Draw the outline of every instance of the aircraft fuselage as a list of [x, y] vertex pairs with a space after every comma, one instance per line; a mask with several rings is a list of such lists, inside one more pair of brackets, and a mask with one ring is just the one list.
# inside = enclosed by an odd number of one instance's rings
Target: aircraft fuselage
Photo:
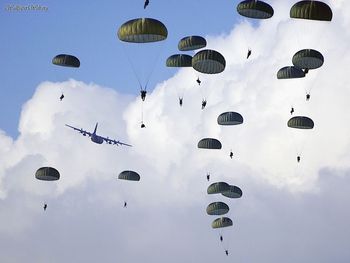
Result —
[[98, 144], [102, 144], [103, 142], [103, 141], [102, 137], [99, 136], [95, 134], [92, 134], [91, 139], [91, 141]]

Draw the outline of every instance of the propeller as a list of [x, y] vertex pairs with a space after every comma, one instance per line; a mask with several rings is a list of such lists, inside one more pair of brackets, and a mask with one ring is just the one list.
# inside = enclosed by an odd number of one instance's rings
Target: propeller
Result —
[[86, 136], [86, 132], [81, 128], [79, 132], [84, 136]]

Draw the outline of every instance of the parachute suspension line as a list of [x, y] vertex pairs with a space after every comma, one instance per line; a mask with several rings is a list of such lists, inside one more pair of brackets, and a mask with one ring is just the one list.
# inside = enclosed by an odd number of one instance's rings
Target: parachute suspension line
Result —
[[297, 156], [300, 156], [300, 162], [297, 162], [296, 158], [294, 161], [295, 162], [294, 175], [297, 178], [302, 178], [304, 177], [306, 173], [305, 172], [305, 164], [307, 163], [307, 159], [306, 161], [303, 154], [303, 147], [302, 147], [298, 150], [300, 150], [297, 154]]
[[294, 151], [296, 154], [296, 156], [300, 156], [301, 154], [300, 150], [298, 146], [298, 141], [297, 137], [298, 137], [294, 132], [296, 131], [291, 130], [289, 131], [291, 138], [292, 136], [292, 142], [294, 147]]
[[233, 230], [230, 228], [229, 228], [227, 232], [226, 230], [226, 234], [224, 242], [225, 250], [229, 250], [231, 246], [231, 236], [229, 232]]
[[206, 85], [202, 85], [204, 86], [200, 88], [203, 89], [203, 96], [204, 100], [207, 100], [207, 96], [208, 94]]
[[[246, 47], [247, 49], [246, 50], [242, 50], [243, 52], [242, 54], [246, 55], [246, 51], [249, 49], [251, 49], [250, 44], [248, 40], [246, 29], [242, 30], [243, 34], [242, 32], [243, 37], [243, 41], [245, 41]], [[247, 20], [245, 19], [243, 23], [246, 23]]]
[[134, 65], [132, 62], [132, 60], [131, 60], [129, 55], [124, 45], [125, 44], [122, 44], [124, 52], [123, 52], [126, 56], [129, 64], [130, 64], [134, 74], [141, 88], [142, 91], [142, 84], [140, 80], [139, 75], [138, 75]]
[[63, 88], [60, 88], [61, 92], [61, 94], [59, 98], [61, 102], [63, 100], [65, 96], [64, 95]]
[[308, 20], [306, 19], [294, 19], [292, 20], [297, 20], [299, 21], [294, 21], [295, 26], [293, 26], [293, 30], [295, 37], [296, 35], [297, 45], [298, 49], [302, 49], [306, 46], [310, 46], [310, 44], [305, 45], [310, 41], [309, 32], [317, 31], [317, 27], [315, 28], [313, 27], [319, 25], [323, 23], [324, 25], [323, 29], [324, 29], [323, 33], [319, 34], [317, 40], [317, 42], [312, 41], [312, 46], [316, 46], [315, 45], [319, 46], [323, 44], [326, 38], [328, 28], [326, 24], [325, 26], [325, 22]]
[[305, 146], [306, 146], [309, 139], [308, 136], [309, 138], [308, 134], [305, 134], [305, 138], [303, 140], [301, 144], [300, 151], [303, 152], [304, 152]]
[[226, 233], [225, 237], [223, 234], [224, 231], [222, 230], [220, 230], [219, 234], [219, 238], [222, 237], [223, 239], [222, 241], [220, 240], [219, 239], [220, 245], [225, 251], [228, 250], [229, 250], [228, 240], [228, 236], [229, 236], [227, 232], [228, 232], [226, 229], [225, 233]]
[[176, 87], [177, 92], [179, 97], [184, 98], [185, 91], [186, 91], [185, 87], [179, 87], [181, 88]]
[[207, 100], [207, 96], [206, 87], [205, 83], [203, 86], [202, 82], [202, 80], [200, 85], [198, 85], [200, 90], [200, 95], [201, 93], [202, 100]]
[[[247, 27], [244, 31], [243, 29], [243, 38], [246, 43], [246, 50], [242, 50], [242, 57], [248, 59], [248, 51], [252, 52], [250, 53], [255, 53], [254, 46], [255, 41], [256, 43], [257, 37], [256, 32], [254, 32], [255, 30], [254, 25], [250, 23], [248, 19], [245, 18], [244, 21]], [[249, 33], [248, 31], [249, 31], [252, 26], [252, 32]]]
[[296, 36], [296, 42], [298, 50], [302, 49], [302, 46], [300, 40], [300, 34], [301, 34], [299, 30], [298, 29], [298, 24], [302, 25], [301, 24], [302, 21], [293, 21], [295, 22], [294, 25], [296, 22], [296, 25], [291, 28], [293, 28], [294, 36]]
[[143, 105], [144, 101], [142, 101], [141, 106], [141, 122], [143, 125]]
[[184, 97], [185, 90], [183, 90], [179, 92], [181, 98], [183, 99]]
[[[201, 103], [203, 104], [203, 101], [206, 101], [206, 98], [204, 94], [203, 95], [202, 87], [199, 87], [202, 99]], [[203, 105], [202, 108], [203, 110]]]
[[[303, 162], [303, 156], [304, 150], [308, 140], [307, 131], [305, 131], [302, 133], [303, 131], [298, 131], [300, 130], [294, 131], [292, 130], [290, 131], [296, 154], [296, 157], [299, 156], [301, 157], [301, 162]], [[295, 160], [296, 162], [296, 159]]]
[[312, 95], [311, 94], [311, 88], [308, 88], [306, 84], [304, 87], [305, 95], [303, 99], [304, 100], [305, 100], [305, 96], [308, 94]]
[[164, 45], [162, 45], [162, 46], [159, 53], [157, 54], [156, 58], [153, 62], [153, 66], [152, 64], [151, 69], [147, 76], [146, 80], [145, 89], [146, 91], [147, 87], [147, 86], [151, 77], [152, 76], [156, 66], [160, 58], [160, 54], [162, 53], [164, 49]]
[[[233, 227], [235, 226], [231, 226], [226, 229], [225, 234], [226, 234], [223, 241], [223, 245], [225, 250], [230, 250], [231, 244], [231, 231], [233, 231]], [[227, 217], [232, 218], [233, 213], [234, 214], [231, 208], [231, 206], [228, 213], [227, 212]], [[234, 207], [233, 204], [232, 207]]]
[[[314, 81], [312, 84], [310, 83], [311, 84], [309, 89], [306, 89], [305, 87], [305, 92], [309, 94], [311, 94], [311, 92], [315, 85], [314, 86]], [[321, 70], [320, 68], [319, 70]]]
[[176, 85], [176, 92], [179, 99], [183, 98], [181, 99], [183, 99], [184, 95], [184, 91], [180, 91], [178, 87]]

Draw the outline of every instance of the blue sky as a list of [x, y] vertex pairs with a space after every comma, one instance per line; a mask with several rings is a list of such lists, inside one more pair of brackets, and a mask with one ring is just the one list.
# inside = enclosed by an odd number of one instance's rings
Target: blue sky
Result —
[[[226, 262], [349, 263], [350, 210], [348, 185], [350, 180], [350, 135], [348, 72], [350, 61], [350, 34], [350, 0], [326, 1], [333, 9], [333, 22], [297, 21], [289, 18], [289, 11], [295, 0], [268, 0], [276, 12], [270, 20], [253, 22], [236, 16], [236, 1], [167, 1], [153, 0], [145, 11], [142, 1], [119, 0], [112, 2], [78, 4], [74, 1], [34, 2], [48, 7], [48, 12], [10, 12], [5, 10], [8, 4], [28, 5], [28, 1], [2, 2], [0, 21], [3, 40], [0, 44], [2, 52], [0, 135], [0, 262], [12, 263], [69, 262], [204, 262]], [[118, 40], [116, 33], [119, 26], [127, 20], [144, 16], [157, 18], [167, 26], [169, 33], [150, 83], [146, 102], [141, 102], [137, 80], [124, 53], [129, 47]], [[196, 72], [191, 69], [177, 70], [165, 68], [164, 62], [168, 56], [177, 52], [177, 42], [181, 37], [192, 34], [205, 35], [210, 48], [219, 51], [226, 58], [226, 68], [221, 74], [201, 74], [202, 83], [199, 87], [195, 82]], [[303, 48], [314, 48], [324, 55], [324, 63], [320, 69], [310, 70], [306, 78], [295, 80], [278, 80], [275, 75], [280, 68], [292, 65], [292, 55]], [[210, 228], [214, 217], [206, 215], [207, 204], [221, 200], [229, 205], [234, 227], [223, 229], [224, 243], [219, 242], [219, 232]], [[96, 144], [64, 125], [69, 124], [91, 130], [99, 122], [98, 134], [134, 145], [130, 147]], [[243, 197], [235, 200], [207, 194], [207, 186], [220, 180], [242, 188]], [[287, 127], [292, 105], [296, 115], [308, 116], [315, 122], [314, 129], [301, 131]], [[60, 53], [74, 54], [82, 61], [79, 69], [59, 67], [51, 64], [52, 57]], [[224, 127], [217, 124], [217, 117], [225, 111], [236, 111], [244, 117], [244, 124]], [[59, 181], [48, 182], [35, 179], [35, 171], [42, 166], [55, 167], [61, 174]], [[221, 141], [222, 150], [197, 149], [198, 140], [211, 136]], [[142, 59], [136, 60], [141, 71], [149, 68], [148, 59], [154, 57], [148, 46], [140, 45]], [[140, 174], [141, 180], [135, 184], [116, 179], [123, 170], [133, 170]], [[179, 88], [185, 93], [183, 107], [179, 106], [177, 96]], [[142, 104], [147, 129], [139, 128]], [[205, 110], [200, 109], [204, 88], [208, 101]], [[254, 49], [251, 58], [246, 59], [247, 45]], [[312, 89], [310, 102], [305, 100], [305, 91]], [[61, 88], [66, 94], [65, 100], [59, 101]], [[211, 175], [209, 183], [205, 177], [209, 171]], [[123, 208], [124, 201], [128, 201], [128, 209]], [[43, 210], [43, 203], [48, 203], [47, 211]], [[229, 249], [230, 255], [226, 257], [224, 249]], [[228, 157], [231, 149], [234, 154], [233, 158]], [[300, 164], [295, 160], [301, 154]]]
[[[17, 127], [22, 104], [32, 96], [37, 85], [43, 81], [62, 81], [72, 78], [88, 83], [92, 82], [115, 89], [120, 92], [138, 95], [138, 84], [129, 62], [124, 53], [126, 44], [121, 43], [117, 38], [116, 33], [119, 26], [128, 20], [139, 17], [152, 17], [160, 20], [168, 27], [168, 40], [161, 44], [162, 48], [160, 53], [153, 51], [159, 58], [149, 83], [150, 90], [156, 84], [170, 77], [175, 72], [163, 66], [168, 56], [177, 52], [177, 42], [184, 36], [197, 34], [202, 36], [226, 34], [232, 29], [232, 25], [239, 19], [235, 9], [235, 1], [222, 1], [218, 3], [211, 1], [201, 1], [171, 0], [167, 1], [151, 0], [147, 10], [143, 10], [143, 0], [132, 1], [87, 1], [83, 2], [73, 1], [2, 1], [0, 21], [2, 25], [0, 33], [4, 40], [0, 44], [3, 55], [1, 62], [2, 74], [2, 95], [0, 100], [2, 111], [7, 113], [0, 115], [1, 128], [10, 135], [14, 137], [18, 135]], [[51, 64], [52, 57], [62, 53], [73, 54], [81, 60], [81, 67], [77, 69], [58, 67]], [[13, 5], [25, 6], [32, 4], [47, 7], [49, 11], [7, 11], [6, 8]], [[137, 57], [130, 55], [132, 61], [137, 61], [137, 69], [148, 68], [150, 56], [141, 54]], [[138, 44], [137, 50], [148, 52], [148, 48]]]

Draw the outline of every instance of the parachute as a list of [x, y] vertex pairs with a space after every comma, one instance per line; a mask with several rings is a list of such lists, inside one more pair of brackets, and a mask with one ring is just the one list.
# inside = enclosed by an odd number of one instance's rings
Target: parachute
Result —
[[222, 195], [229, 198], [241, 198], [242, 194], [242, 190], [238, 187], [233, 185], [229, 185], [229, 190], [222, 192]]
[[[267, 19], [272, 17], [274, 13], [274, 11], [272, 7], [268, 4], [262, 1], [254, 0], [244, 0], [237, 5], [237, 12], [242, 16], [254, 19]], [[246, 58], [248, 59], [252, 54], [252, 50], [250, 46], [248, 44], [248, 50]], [[253, 38], [254, 39], [247, 40], [247, 36], [245, 36], [246, 40], [251, 43], [251, 44], [256, 42], [257, 41]]]
[[288, 79], [301, 78], [305, 77], [305, 73], [302, 69], [292, 66], [288, 66], [280, 69], [277, 74], [277, 78], [280, 79]]
[[212, 223], [212, 228], [222, 228], [226, 227], [233, 226], [233, 223], [231, 219], [227, 217], [223, 217], [215, 219]]
[[314, 69], [318, 68], [322, 66], [324, 62], [324, 58], [322, 54], [319, 51], [311, 49], [303, 49], [294, 54], [292, 61], [294, 66], [300, 69]]
[[[133, 181], [140, 181], [140, 175], [134, 171], [126, 170], [124, 171], [123, 171], [118, 175], [118, 179], [122, 180]], [[122, 207], [126, 208], [127, 206], [127, 202], [125, 200], [125, 196], [124, 198], [124, 206]], [[130, 195], [132, 195], [132, 191], [129, 190]]]
[[322, 2], [318, 1], [300, 1], [295, 4], [294, 4], [290, 10], [290, 17], [292, 18], [303, 19], [312, 20], [327, 21], [331, 21], [333, 16], [331, 8], [326, 4]]
[[290, 119], [287, 124], [289, 128], [304, 129], [313, 129], [314, 125], [314, 123], [312, 119], [304, 116], [295, 116]]
[[63, 66], [68, 67], [72, 67], [79, 68], [80, 66], [80, 62], [78, 58], [72, 55], [63, 54], [59, 54], [52, 59], [52, 63], [55, 65]]
[[222, 147], [222, 145], [220, 141], [216, 139], [212, 138], [202, 138], [198, 143], [198, 148], [207, 149], [221, 149]]
[[[192, 67], [197, 71], [201, 73], [210, 74], [216, 74], [220, 73], [225, 70], [226, 63], [225, 59], [222, 54], [214, 50], [205, 49], [207, 50], [202, 50], [198, 52], [193, 56], [192, 61]], [[205, 107], [207, 102], [206, 97], [206, 90], [205, 85], [201, 88], [202, 96], [202, 109], [206, 108]], [[198, 76], [197, 83], [200, 85], [201, 82]]]
[[308, 117], [302, 116], [295, 116], [290, 119], [287, 124], [288, 127], [293, 128], [290, 133], [295, 146], [297, 163], [300, 163], [301, 157], [303, 154], [304, 149], [308, 140], [307, 141], [306, 137], [308, 133], [304, 130], [310, 130], [314, 128], [314, 123], [312, 119]]
[[[238, 125], [242, 124], [244, 120], [243, 119], [242, 115], [236, 112], [225, 112], [221, 114], [220, 114], [217, 119], [217, 123], [220, 125], [227, 126], [231, 126]], [[233, 158], [233, 154], [232, 149], [231, 147], [230, 154], [231, 155], [229, 155], [231, 159]], [[236, 139], [235, 141], [237, 141]]]
[[178, 49], [181, 51], [190, 51], [203, 48], [206, 47], [207, 44], [206, 39], [200, 36], [188, 36], [181, 39], [178, 44]]
[[167, 29], [163, 23], [155, 19], [149, 18], [140, 18], [136, 19], [133, 19], [126, 22], [118, 28], [118, 38], [122, 41], [126, 42], [139, 43], [145, 43], [161, 41], [166, 39], [168, 34]]
[[217, 194], [229, 191], [230, 189], [230, 185], [225, 182], [215, 182], [217, 183], [212, 183], [207, 189], [207, 193], [210, 194]]
[[202, 50], [195, 54], [192, 59], [192, 65], [195, 70], [202, 73], [211, 74], [215, 74], [220, 73], [225, 70], [226, 63], [225, 59], [222, 54], [214, 50], [213, 50], [205, 49], [207, 50]]
[[[119, 40], [123, 42], [134, 43], [150, 43], [163, 41], [167, 38], [168, 32], [166, 26], [161, 22], [155, 19], [151, 18], [136, 18], [138, 19], [133, 19], [126, 22], [120, 26], [117, 33]], [[142, 72], [138, 71], [129, 56], [128, 52], [124, 52], [127, 56], [138, 82], [140, 87], [140, 92], [142, 101], [144, 101], [146, 97], [147, 91], [147, 86], [152, 75], [158, 58], [159, 57], [153, 55], [153, 52], [142, 52], [142, 57], [149, 55], [152, 55], [151, 57], [143, 60], [143, 61], [147, 61], [147, 65], [145, 68], [142, 64], [142, 69], [147, 69]], [[143, 110], [143, 106], [142, 104], [141, 113], [141, 128], [144, 128], [145, 126], [143, 122], [144, 118]], [[137, 54], [138, 48], [130, 54]], [[139, 56], [134, 62], [135, 63], [140, 62]], [[155, 49], [156, 53], [160, 54], [160, 49]], [[155, 44], [150, 46], [156, 46]]]
[[51, 167], [42, 167], [38, 169], [35, 174], [35, 178], [39, 180], [50, 181], [52, 181], [59, 180], [60, 176], [60, 173], [55, 168]]
[[236, 112], [227, 112], [220, 114], [217, 119], [217, 123], [220, 125], [238, 125], [243, 123], [243, 119], [242, 115]]
[[140, 175], [137, 173], [133, 171], [131, 171], [127, 170], [122, 172], [118, 175], [118, 179], [132, 181], [139, 181], [140, 179]]
[[[166, 66], [169, 67], [192, 67], [192, 56], [184, 54], [175, 54], [167, 58], [166, 62]], [[184, 88], [179, 89], [181, 88], [176, 87], [176, 89], [180, 104], [180, 106], [182, 106], [184, 94]]]
[[184, 54], [175, 54], [171, 56], [166, 60], [166, 66], [169, 67], [192, 67], [192, 56]]
[[228, 213], [229, 209], [229, 206], [226, 204], [222, 202], [214, 202], [212, 203], [211, 203], [207, 206], [206, 211], [208, 215], [222, 215]]
[[237, 5], [237, 12], [241, 15], [245, 17], [256, 19], [267, 19], [272, 17], [274, 13], [274, 11], [272, 7], [268, 4], [262, 1], [250, 0], [246, 0], [241, 2]]

